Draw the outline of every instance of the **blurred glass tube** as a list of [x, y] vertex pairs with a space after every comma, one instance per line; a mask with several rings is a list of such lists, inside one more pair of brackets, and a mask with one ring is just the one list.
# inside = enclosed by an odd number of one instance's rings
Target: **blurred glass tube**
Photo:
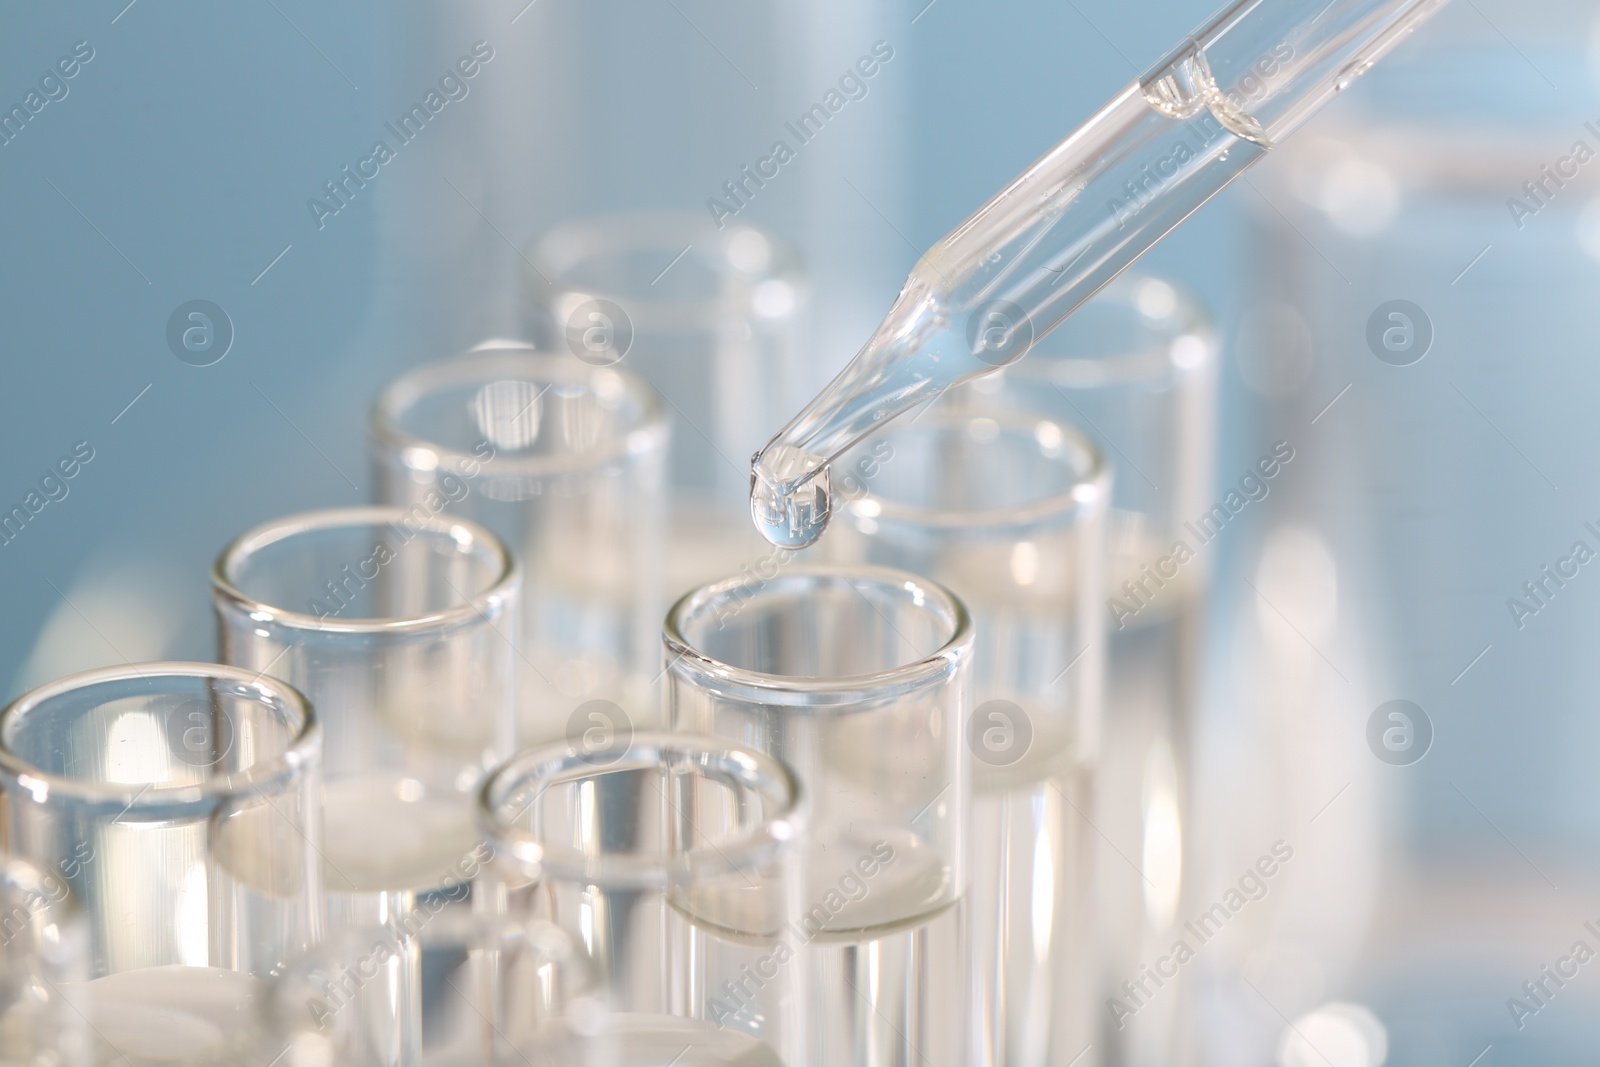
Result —
[[93, 670], [61, 679], [27, 693], [0, 713], [0, 771], [6, 846], [69, 887], [83, 908], [89, 946], [88, 983], [61, 990], [89, 1025], [95, 1046], [90, 1061], [196, 1065], [226, 1062], [266, 1067], [278, 1051], [256, 1043], [254, 1021], [266, 977], [318, 936], [322, 904], [316, 808], [323, 736], [309, 705], [297, 690], [251, 671], [208, 664], [152, 663]]
[[411, 508], [354, 508], [312, 512], [277, 520], [250, 530], [223, 551], [212, 574], [221, 656], [230, 663], [290, 680], [321, 710], [326, 734], [323, 856], [331, 924], [336, 928], [380, 922], [418, 906], [418, 897], [441, 892], [459, 901], [474, 872], [470, 858], [478, 842], [473, 820], [474, 794], [488, 770], [515, 750], [515, 653], [521, 574], [504, 545], [480, 526], [443, 515], [425, 503]]
[[812, 798], [811, 822], [802, 857], [807, 1048], [800, 1062], [968, 1064], [965, 938], [971, 764], [963, 732], [972, 686], [973, 629], [966, 609], [953, 593], [926, 579], [887, 567], [794, 567], [765, 580], [729, 579], [686, 594], [668, 613], [664, 631], [668, 719], [674, 729], [729, 738], [775, 757], [794, 770]]
[[8, 1067], [87, 1067], [90, 1053], [89, 1032], [83, 1016], [68, 1002], [63, 991], [86, 979], [88, 972], [88, 944], [83, 918], [64, 877], [39, 868], [17, 857], [0, 854], [0, 1063]]
[[[738, 224], [754, 223], [796, 242], [816, 282], [814, 352], [837, 354], [807, 361], [783, 409], [793, 409], [829, 379], [875, 324], [905, 274], [905, 246], [878, 211], [907, 228], [913, 57], [907, 8], [894, 0], [819, 0], [803, 5], [755, 4], [729, 7], [699, 0], [642, 8], [628, 0], [591, 0], [581, 5], [518, 4], [509, 13], [498, 0], [457, 0], [444, 6], [375, 9], [376, 99], [393, 102], [379, 118], [391, 120], [424, 97], [478, 40], [494, 50], [462, 100], [450, 102], [430, 124], [406, 163], [360, 191], [376, 208], [375, 308], [359, 347], [372, 365], [402, 366], [518, 329], [525, 306], [523, 250], [540, 235], [577, 215], [646, 210], [686, 213], [711, 223], [707, 202], [783, 140], [804, 162], [783, 168], [738, 215]], [[858, 95], [822, 136], [803, 142], [785, 129], [832, 93]], [[896, 55], [859, 89], [857, 65], [881, 41]]]
[[792, 943], [798, 925], [794, 841], [803, 829], [800, 786], [781, 763], [717, 739], [641, 732], [624, 743], [580, 752], [560, 742], [524, 751], [495, 773], [483, 789], [480, 818], [496, 863], [482, 879], [499, 906], [515, 918], [549, 920], [574, 935], [591, 965], [605, 1016], [590, 1020], [595, 1064], [646, 1067], [674, 1062], [768, 1067], [800, 1063], [805, 1019]]
[[[1387, 1026], [1391, 1063], [1469, 1060], [1494, 1043], [1485, 1061], [1548, 1063], [1584, 1057], [1599, 1031], [1594, 987], [1569, 982], [1556, 1011], [1518, 1019], [1507, 999], [1540, 1008], [1521, 984], [1571, 948], [1592, 916], [1568, 901], [1569, 886], [1593, 878], [1597, 780], [1588, 761], [1600, 737], [1592, 707], [1600, 626], [1584, 605], [1575, 542], [1600, 549], [1581, 505], [1600, 492], [1600, 466], [1590, 445], [1600, 370], [1591, 354], [1600, 259], [1600, 185], [1596, 181], [1600, 103], [1593, 78], [1593, 4], [1518, 4], [1515, 28], [1464, 5], [1449, 11], [1257, 177], [1264, 199], [1251, 206], [1254, 302], [1239, 352], [1270, 436], [1313, 441], [1304, 469], [1272, 499], [1271, 527], [1251, 580], [1316, 646], [1314, 652], [1267, 607], [1243, 612], [1233, 660], [1259, 665], [1229, 691], [1280, 801], [1252, 806], [1218, 788], [1218, 817], [1260, 839], [1286, 835], [1352, 783], [1315, 823], [1315, 847], [1301, 848], [1270, 910], [1228, 964], [1214, 1007], [1233, 1024], [1208, 1040], [1219, 1063], [1295, 1045], [1282, 1023], [1333, 999], [1366, 1002]], [[1272, 1006], [1234, 977], [1242, 971]]]
[[[272, 983], [264, 1004], [263, 1024], [273, 1046], [284, 1050], [282, 1067], [597, 1067], [600, 1062], [568, 1020], [586, 1005], [588, 978], [582, 955], [571, 938], [553, 925], [451, 911], [423, 912], [379, 926], [342, 931], [290, 963]], [[406, 1017], [409, 1030], [398, 1049], [388, 1035], [393, 1016], [384, 979], [390, 960], [419, 960], [428, 980], [412, 988], [414, 998]]]
[[674, 431], [669, 468], [671, 533], [668, 595], [673, 597], [722, 575], [762, 550], [748, 519], [748, 462], [781, 419], [783, 398], [792, 392], [806, 283], [795, 252], [777, 238], [746, 224], [716, 226], [705, 215], [642, 214], [607, 216], [565, 224], [534, 244], [525, 272], [530, 328], [545, 349], [600, 364], [618, 363], [656, 387], [673, 413]]
[[1198, 691], [1202, 597], [1214, 562], [1194, 524], [1207, 528], [1215, 463], [1217, 344], [1206, 318], [1191, 298], [1165, 280], [1132, 273], [1110, 285], [1000, 377], [972, 385], [972, 397], [1049, 415], [1088, 433], [1117, 474], [1109, 521], [1105, 617], [1109, 638], [1104, 734], [1098, 767], [1094, 818], [1105, 839], [1099, 845], [1096, 903], [1107, 997], [1128, 1001], [1123, 982], [1146, 982], [1135, 1019], [1105, 1017], [1116, 1049], [1107, 1059], [1135, 1067], [1168, 1062], [1178, 1051], [1186, 994], [1181, 980], [1158, 987], [1140, 970], [1170, 951], [1186, 902], [1186, 878], [1204, 838], [1190, 811], [1193, 720]]
[[523, 570], [518, 736], [528, 743], [563, 737], [570, 715], [593, 700], [622, 704], [631, 720], [645, 725], [656, 717], [651, 680], [658, 674], [656, 644], [662, 610], [662, 481], [669, 431], [660, 396], [640, 379], [615, 369], [587, 365], [569, 354], [537, 355], [527, 345], [488, 345], [457, 359], [430, 364], [403, 375], [379, 394], [371, 424], [379, 498], [386, 503], [412, 509], [446, 509], [480, 523], [511, 547]]
[[1097, 756], [1104, 647], [1104, 538], [1113, 479], [1095, 447], [1076, 430], [1045, 418], [998, 410], [988, 415], [936, 406], [847, 455], [836, 467], [843, 520], [825, 544], [834, 559], [897, 567], [938, 580], [958, 595], [971, 613], [976, 636], [972, 669], [975, 708], [962, 728], [974, 760], [970, 863], [974, 1063], [1031, 1067], [1073, 1061], [1097, 1040], [1098, 980], [1090, 939], [1093, 768]]

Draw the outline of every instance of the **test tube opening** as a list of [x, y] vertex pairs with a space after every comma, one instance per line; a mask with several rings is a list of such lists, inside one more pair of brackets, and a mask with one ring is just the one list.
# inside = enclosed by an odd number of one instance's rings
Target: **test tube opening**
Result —
[[516, 581], [517, 567], [512, 556], [494, 537], [476, 525], [433, 513], [421, 505], [410, 508], [352, 508], [300, 514], [255, 528], [225, 549], [214, 568], [213, 586], [238, 609], [290, 627], [354, 630], [430, 625], [491, 615]]
[[971, 626], [964, 606], [952, 594], [924, 578], [885, 568], [839, 568], [807, 564], [788, 568], [770, 578], [731, 578], [685, 595], [668, 613], [665, 628], [667, 654], [675, 669], [694, 671], [715, 685], [721, 680], [741, 682], [772, 691], [774, 701], [785, 702], [784, 690], [801, 693], [835, 690], [845, 693], [881, 687], [888, 689], [948, 670], [951, 662], [962, 657], [971, 640]]
[[0, 781], [42, 802], [54, 793], [80, 804], [100, 806], [122, 801], [134, 815], [214, 804], [219, 796], [266, 787], [317, 759], [320, 729], [304, 696], [284, 683], [243, 670], [211, 664], [153, 663], [93, 670], [59, 679], [24, 695], [0, 713]]

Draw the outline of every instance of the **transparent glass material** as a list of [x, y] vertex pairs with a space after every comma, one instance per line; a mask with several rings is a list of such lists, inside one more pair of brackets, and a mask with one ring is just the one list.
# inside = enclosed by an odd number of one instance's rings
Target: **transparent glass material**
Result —
[[890, 420], [963, 381], [1019, 359], [1042, 337], [1381, 57], [1446, 0], [1238, 0], [1205, 24], [921, 257], [882, 323], [848, 366], [759, 452], [752, 464], [751, 511], [757, 526], [774, 544], [801, 546], [819, 537], [830, 513], [827, 464]]
[[663, 471], [669, 434], [661, 397], [639, 379], [616, 369], [587, 365], [569, 355], [537, 355], [529, 347], [506, 344], [485, 347], [456, 359], [428, 365], [402, 376], [385, 389], [375, 405], [372, 426], [378, 493], [383, 502], [425, 514], [447, 511], [476, 521], [499, 536], [517, 556], [524, 575], [520, 648], [519, 736], [531, 743], [563, 737], [572, 714], [593, 700], [615, 705], [642, 727], [655, 717], [650, 681], [657, 675], [655, 644], [663, 605], [662, 574]]
[[65, 994], [88, 975], [88, 944], [81, 914], [64, 878], [15, 857], [0, 855], [0, 1067], [77, 1067], [90, 1061], [89, 1031], [84, 1016], [67, 1001]]
[[[570, 937], [551, 924], [469, 914], [461, 911], [419, 912], [385, 925], [341, 932], [294, 961], [274, 981], [264, 1003], [263, 1024], [273, 1046], [283, 1049], [282, 1067], [601, 1067], [587, 1048], [583, 1029], [597, 1007], [589, 997], [586, 961]], [[422, 981], [408, 984], [403, 976], [414, 970]]]
[[1171, 579], [1145, 571], [1181, 542], [1198, 549], [1196, 530], [1215, 534], [1215, 518], [1207, 522], [1216, 460], [1218, 341], [1208, 317], [1188, 293], [1162, 278], [1131, 273], [1115, 280], [1052, 334], [1035, 343], [1029, 358], [968, 387], [969, 404], [1005, 406], [1040, 413], [1083, 430], [1117, 471], [1109, 528], [1106, 593], [1116, 601], [1108, 621], [1115, 632], [1147, 624], [1173, 611], [1178, 603], [1194, 598], [1190, 587], [1203, 584], [1212, 561], [1202, 555]]
[[553, 230], [532, 247], [526, 271], [532, 329], [544, 349], [599, 363], [617, 363], [656, 387], [674, 414], [671, 452], [667, 594], [671, 599], [749, 564], [754, 569], [769, 549], [751, 530], [747, 517], [748, 461], [795, 398], [800, 328], [808, 286], [796, 252], [779, 238], [747, 224], [725, 222], [719, 230], [703, 213], [609, 215], [572, 222]]
[[794, 770], [812, 798], [811, 825], [802, 851], [804, 915], [812, 933], [803, 946], [808, 1045], [800, 1062], [967, 1064], [967, 988], [963, 904], [967, 888], [971, 758], [964, 736], [972, 689], [973, 629], [966, 609], [952, 593], [932, 581], [888, 568], [795, 566], [766, 581], [730, 579], [685, 595], [669, 612], [664, 629], [668, 719], [675, 730], [715, 734], [774, 756]]
[[894, 566], [935, 578], [959, 596], [974, 619], [973, 708], [962, 732], [974, 759], [968, 916], [972, 940], [974, 1064], [1040, 1065], [1070, 1062], [1095, 1042], [1095, 958], [1090, 943], [1092, 772], [1098, 745], [1104, 640], [1103, 607], [1105, 521], [1113, 489], [1110, 471], [1088, 439], [1062, 423], [1015, 412], [939, 406], [863, 445], [840, 461], [841, 520], [824, 546], [836, 560]]
[[151, 663], [86, 671], [32, 690], [0, 713], [0, 782], [6, 847], [66, 886], [81, 906], [88, 941], [87, 980], [60, 990], [90, 1027], [93, 1064], [245, 1064], [266, 1067], [273, 1056], [254, 1041], [252, 1022], [267, 976], [318, 937], [322, 902], [316, 809], [322, 734], [304, 697], [282, 682], [241, 669], [207, 664]]
[[800, 786], [779, 762], [721, 740], [678, 734], [638, 733], [627, 743], [580, 755], [561, 743], [524, 751], [494, 775], [482, 791], [481, 820], [496, 861], [488, 873], [499, 908], [515, 918], [548, 920], [575, 936], [591, 966], [604, 1016], [591, 1020], [594, 1063], [612, 1065], [740, 1065], [744, 1067], [801, 1063], [806, 1020], [796, 945], [807, 929], [798, 909], [794, 843], [805, 827]]
[[806, 299], [806, 283], [795, 251], [777, 237], [743, 223], [716, 226], [699, 214], [615, 214], [573, 222], [551, 231], [531, 247], [527, 271], [530, 324], [543, 349], [602, 364], [619, 363], [657, 388], [677, 416], [669, 475], [675, 494], [718, 501], [723, 509], [741, 511], [749, 458], [770, 433], [798, 346], [797, 323]]
[[271, 522], [246, 533], [223, 552], [212, 574], [221, 656], [229, 663], [288, 679], [323, 712], [326, 747], [322, 856], [332, 924], [364, 927], [416, 906], [418, 894], [464, 891], [474, 871], [462, 866], [479, 841], [472, 821], [475, 794], [487, 771], [515, 750], [516, 641], [520, 574], [504, 544], [481, 527], [457, 518], [396, 508], [358, 508], [312, 512]]
[[1237, 621], [1225, 658], [1235, 666], [1216, 717], [1227, 734], [1228, 760], [1202, 783], [1207, 817], [1234, 830], [1218, 883], [1276, 838], [1295, 849], [1257, 914], [1206, 958], [1213, 990], [1199, 1033], [1212, 1064], [1278, 1053], [1292, 1067], [1316, 1058], [1287, 1026], [1315, 1019], [1328, 1034], [1337, 1002], [1364, 1005], [1387, 1040], [1363, 1043], [1391, 1065], [1582, 1063], [1600, 1040], [1600, 989], [1575, 962], [1600, 945], [1586, 888], [1596, 883], [1600, 779], [1588, 767], [1600, 737], [1593, 696], [1600, 681], [1600, 619], [1584, 599], [1600, 518], [1588, 503], [1600, 489], [1600, 456], [1592, 447], [1600, 367], [1593, 358], [1595, 292], [1600, 288], [1599, 85], [1594, 79], [1594, 5], [1519, 3], [1515, 28], [1461, 3], [1260, 171], [1261, 202], [1248, 197], [1250, 287], [1244, 321], [1277, 324], [1249, 361], [1256, 439], [1306, 441], [1291, 478], [1265, 502], [1259, 547], [1242, 558]]
[[[1108, 1046], [1128, 1064], [1168, 1063], [1192, 1004], [1192, 974], [1166, 976], [1160, 989], [1139, 969], [1169, 954], [1181, 921], [1192, 916], [1184, 881], [1203, 845], [1191, 802], [1203, 597], [1222, 545], [1235, 535], [1232, 512], [1215, 491], [1218, 344], [1208, 319], [1188, 293], [1160, 278], [1130, 274], [1116, 280], [1004, 374], [969, 385], [961, 399], [1050, 415], [1084, 430], [1117, 472], [1110, 515], [1105, 599], [1101, 608], [1108, 636], [1105, 728], [1096, 778], [1097, 917], [1107, 998], [1137, 1009], [1137, 1018], [1112, 1017]], [[1274, 461], [1272, 478], [1252, 469], [1246, 496], [1234, 494], [1241, 510], [1270, 495], [1284, 468]], [[1122, 983], [1143, 981], [1145, 991], [1129, 994]]]

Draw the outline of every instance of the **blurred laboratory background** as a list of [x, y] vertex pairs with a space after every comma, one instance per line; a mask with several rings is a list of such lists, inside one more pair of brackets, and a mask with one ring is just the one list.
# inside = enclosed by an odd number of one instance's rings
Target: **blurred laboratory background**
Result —
[[[140, 660], [216, 658], [209, 565], [238, 532], [291, 512], [373, 502], [385, 475], [368, 460], [373, 398], [402, 373], [489, 342], [580, 354], [594, 293], [625, 311], [627, 336], [597, 360], [642, 374], [663, 394], [671, 429], [669, 598], [761, 554], [742, 511], [749, 455], [842, 368], [886, 311], [916, 257], [1213, 12], [1213, 0], [448, 0], [444, 2], [89, 0], [7, 7], [0, 15], [0, 111], [51, 82], [0, 136], [1, 512], [27, 512], [0, 535], [0, 675], [7, 699], [68, 672]], [[1077, 829], [1103, 871], [1107, 926], [1134, 932], [1097, 960], [1086, 1036], [1104, 1064], [1458, 1065], [1584, 1063], [1600, 1032], [1600, 829], [1600, 564], [1600, 360], [1600, 13], [1581, 0], [1458, 0], [1156, 249], [1113, 292], [1176, 367], [1160, 416], [1180, 439], [1139, 452], [1139, 409], [1072, 393], [1075, 379], [1007, 368], [1006, 404], [1047, 391], [1050, 415], [1093, 438], [1114, 471], [1113, 556], [1122, 513], [1158, 514], [1157, 552], [1109, 569], [1104, 709], [1105, 819]], [[1181, 537], [1195, 550], [1181, 608], [1144, 607], [1121, 584]], [[660, 596], [610, 619], [640, 662], [656, 659]], [[1227, 922], [1200, 938], [1182, 930], [1221, 901]], [[632, 668], [594, 664], [591, 696]], [[1126, 634], [1160, 624], [1174, 629], [1147, 648]], [[195, 307], [214, 335], [183, 343]], [[1197, 951], [1164, 964], [1180, 936]]]

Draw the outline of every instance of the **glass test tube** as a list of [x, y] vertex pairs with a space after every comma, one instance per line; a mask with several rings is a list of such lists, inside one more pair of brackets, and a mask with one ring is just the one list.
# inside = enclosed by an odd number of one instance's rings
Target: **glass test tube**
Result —
[[606, 216], [573, 222], [551, 231], [530, 249], [528, 279], [530, 327], [544, 348], [601, 364], [618, 362], [656, 387], [675, 414], [669, 473], [671, 538], [667, 562], [667, 596], [674, 598], [767, 553], [748, 519], [749, 461], [803, 387], [792, 381], [807, 287], [796, 251], [773, 235], [745, 224], [714, 225], [702, 215], [644, 214]]
[[1134, 1017], [1104, 1018], [1123, 1062], [1136, 1066], [1169, 1062], [1188, 1011], [1184, 976], [1149, 979], [1140, 968], [1169, 954], [1183, 917], [1185, 875], [1194, 873], [1198, 838], [1191, 814], [1191, 743], [1200, 654], [1202, 600], [1215, 550], [1206, 548], [1226, 522], [1213, 516], [1217, 344], [1208, 321], [1190, 296], [1160, 278], [1129, 274], [1111, 284], [998, 378], [969, 386], [975, 398], [1042, 413], [1086, 431], [1117, 472], [1109, 521], [1105, 622], [1109, 634], [1104, 732], [1096, 777], [1096, 825], [1104, 835], [1097, 860], [1097, 911], [1107, 995], [1136, 1010]]
[[81, 914], [65, 880], [16, 857], [0, 855], [0, 1064], [4, 1067], [80, 1067], [88, 1062], [89, 1032], [83, 1018], [66, 999], [63, 991], [87, 978], [87, 942]]
[[88, 943], [88, 983], [63, 986], [62, 993], [91, 1029], [91, 1063], [192, 1065], [230, 1063], [266, 1067], [273, 1055], [256, 1042], [253, 1021], [266, 976], [318, 937], [322, 906], [316, 811], [322, 735], [307, 701], [287, 684], [245, 670], [208, 664], [150, 663], [92, 670], [61, 679], [29, 692], [0, 713], [0, 778], [6, 846], [69, 887], [82, 909]]
[[538, 355], [528, 347], [506, 343], [414, 370], [387, 386], [375, 405], [372, 427], [379, 495], [385, 503], [412, 509], [445, 509], [480, 523], [510, 545], [524, 571], [518, 735], [528, 744], [564, 737], [570, 721], [589, 723], [591, 713], [643, 726], [655, 718], [650, 680], [657, 674], [655, 645], [662, 608], [661, 569], [662, 479], [669, 431], [660, 396], [635, 377], [611, 368], [589, 366], [567, 355]]
[[970, 710], [973, 633], [965, 606], [942, 586], [911, 574], [886, 568], [796, 566], [766, 580], [730, 579], [686, 594], [668, 614], [664, 630], [668, 718], [674, 729], [722, 736], [767, 753], [793, 768], [812, 798], [811, 824], [802, 854], [806, 1045], [800, 1064], [967, 1064], [967, 987], [964, 937], [970, 756], [962, 733]]
[[426, 505], [412, 508], [352, 508], [305, 513], [267, 523], [244, 534], [222, 553], [212, 575], [222, 659], [291, 681], [319, 708], [326, 733], [323, 855], [330, 921], [335, 928], [379, 923], [417, 906], [419, 894], [441, 893], [459, 901], [476, 873], [473, 798], [487, 771], [514, 750], [515, 648], [520, 572], [500, 540], [473, 523], [426, 511]]
[[776, 761], [715, 738], [642, 732], [612, 747], [579, 754], [560, 742], [522, 752], [494, 775], [483, 789], [480, 815], [495, 864], [483, 878], [493, 879], [499, 905], [514, 917], [548, 920], [577, 936], [591, 967], [605, 1017], [592, 1028], [595, 1064], [647, 1067], [670, 1063], [764, 1067], [798, 1064], [805, 1016], [794, 946], [802, 931], [793, 841], [804, 828], [800, 787], [788, 770]]
[[972, 942], [974, 1064], [1042, 1066], [1076, 1061], [1096, 1041], [1097, 977], [1089, 930], [1094, 835], [1090, 826], [1104, 656], [1103, 605], [1105, 522], [1111, 495], [1111, 473], [1094, 446], [1075, 429], [1041, 417], [996, 409], [992, 415], [940, 407], [879, 435], [835, 464], [841, 520], [823, 546], [835, 560], [890, 565], [935, 578], [958, 595], [971, 613], [976, 634], [972, 668], [974, 709], [962, 729], [974, 761], [968, 911]]
[[[285, 1050], [282, 1067], [546, 1067], [600, 1067], [589, 1054], [582, 1031], [583, 1009], [590, 1008], [586, 962], [570, 937], [552, 924], [448, 911], [420, 912], [385, 925], [340, 932], [294, 961], [275, 979], [263, 1005], [263, 1026], [275, 1046]], [[393, 1015], [382, 978], [391, 961], [406, 958], [416, 960], [427, 978], [412, 988], [415, 1002], [407, 1017], [413, 1027], [398, 1056], [388, 1031]]]

